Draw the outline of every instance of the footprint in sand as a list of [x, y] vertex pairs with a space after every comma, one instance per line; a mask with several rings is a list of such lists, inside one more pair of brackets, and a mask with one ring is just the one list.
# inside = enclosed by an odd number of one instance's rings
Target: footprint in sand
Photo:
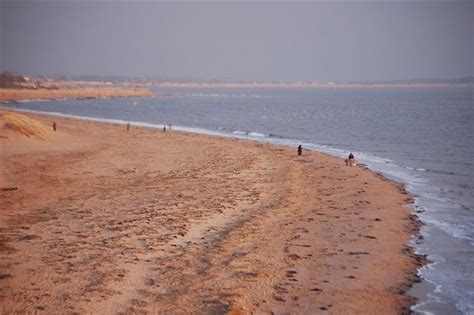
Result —
[[274, 288], [277, 292], [279, 294], [287, 294], [288, 292], [286, 288], [280, 285], [275, 285]]
[[287, 301], [282, 297], [277, 295], [275, 295], [273, 296], [275, 300], [283, 302]]
[[366, 238], [373, 239], [378, 239], [374, 236], [368, 235], [363, 236]]
[[298, 260], [302, 258], [298, 255], [296, 254], [291, 254], [287, 256], [289, 257], [288, 258], [292, 259], [293, 260]]
[[292, 277], [298, 272], [293, 270], [288, 270], [287, 273], [288, 278], [289, 277]]

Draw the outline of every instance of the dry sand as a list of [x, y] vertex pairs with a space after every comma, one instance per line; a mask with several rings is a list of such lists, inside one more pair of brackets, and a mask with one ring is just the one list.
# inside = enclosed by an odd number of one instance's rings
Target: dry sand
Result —
[[27, 89], [25, 88], [0, 88], [0, 102], [13, 102], [21, 100], [48, 99], [75, 98], [79, 99], [90, 98], [119, 97], [144, 96], [151, 96], [155, 94], [148, 89], [143, 87], [122, 87], [112, 86], [110, 87], [62, 87], [46, 89], [48, 88]]
[[43, 141], [2, 129], [0, 161], [1, 165], [0, 262], [0, 313], [87, 313], [104, 314], [127, 313], [276, 313], [387, 314], [406, 313], [412, 301], [403, 293], [416, 278], [415, 273], [419, 260], [407, 246], [416, 223], [406, 205], [410, 198], [400, 187], [361, 167], [347, 167], [342, 160], [323, 154], [305, 151], [303, 156], [297, 156], [295, 148], [231, 139], [134, 127], [127, 134], [125, 126], [106, 124], [34, 114], [26, 115], [50, 126], [54, 119], [59, 129]]

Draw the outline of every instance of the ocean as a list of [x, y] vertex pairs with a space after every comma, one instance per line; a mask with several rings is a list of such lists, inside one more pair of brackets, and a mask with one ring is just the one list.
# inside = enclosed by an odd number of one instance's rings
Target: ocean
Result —
[[302, 144], [303, 148], [324, 152], [344, 158], [352, 151], [357, 160], [390, 179], [404, 184], [407, 190], [417, 198], [412, 209], [424, 224], [421, 229], [422, 239], [413, 238], [412, 243], [417, 253], [427, 255], [429, 263], [418, 271], [423, 280], [408, 292], [419, 299], [412, 311], [425, 314], [474, 314], [474, 107], [474, 88], [459, 87], [427, 88], [179, 88], [155, 89], [167, 96], [84, 100], [32, 101], [4, 104], [3, 107], [85, 117], [106, 121], [137, 124], [160, 127], [166, 123], [172, 124], [175, 129], [251, 139], [295, 146]]

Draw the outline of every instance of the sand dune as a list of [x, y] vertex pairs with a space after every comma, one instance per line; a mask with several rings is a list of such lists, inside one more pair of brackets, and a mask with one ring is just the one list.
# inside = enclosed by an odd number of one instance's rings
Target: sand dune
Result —
[[0, 128], [3, 129], [4, 133], [8, 133], [10, 131], [14, 133], [18, 133], [25, 136], [38, 138], [43, 140], [47, 139], [50, 135], [51, 131], [51, 127], [47, 126], [44, 124], [38, 121], [21, 114], [0, 110]]
[[[405, 204], [410, 199], [400, 187], [360, 167], [346, 167], [343, 161], [323, 154], [308, 152], [299, 157], [293, 148], [246, 141], [134, 127], [127, 134], [125, 126], [103, 124], [56, 117], [60, 129], [39, 147], [21, 148], [21, 143], [0, 155], [2, 184], [18, 190], [1, 191], [0, 234], [0, 313], [89, 313], [104, 314], [127, 313], [275, 313], [392, 314], [407, 312], [412, 301], [403, 294], [409, 284], [416, 279], [415, 270], [419, 260], [406, 245], [416, 224]], [[52, 116], [26, 114], [31, 118], [50, 124]], [[0, 138], [2, 146], [12, 139]]]

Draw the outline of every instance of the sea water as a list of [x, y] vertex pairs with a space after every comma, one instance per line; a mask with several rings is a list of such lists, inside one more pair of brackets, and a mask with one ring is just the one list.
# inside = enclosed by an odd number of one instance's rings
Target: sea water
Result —
[[414, 239], [412, 243], [418, 253], [426, 255], [430, 263], [418, 271], [423, 280], [408, 292], [419, 300], [412, 311], [429, 314], [474, 314], [474, 105], [472, 88], [449, 87], [444, 88], [312, 88], [180, 88], [156, 89], [167, 96], [85, 100], [35, 101], [6, 104], [2, 106], [18, 109], [49, 112], [124, 123], [128, 122], [157, 127], [169, 122], [176, 128], [190, 131], [253, 139], [296, 146], [302, 144], [304, 148], [322, 151], [343, 158], [353, 151], [358, 161], [394, 180], [402, 183], [417, 199], [412, 209], [424, 223], [421, 232], [424, 240]]

